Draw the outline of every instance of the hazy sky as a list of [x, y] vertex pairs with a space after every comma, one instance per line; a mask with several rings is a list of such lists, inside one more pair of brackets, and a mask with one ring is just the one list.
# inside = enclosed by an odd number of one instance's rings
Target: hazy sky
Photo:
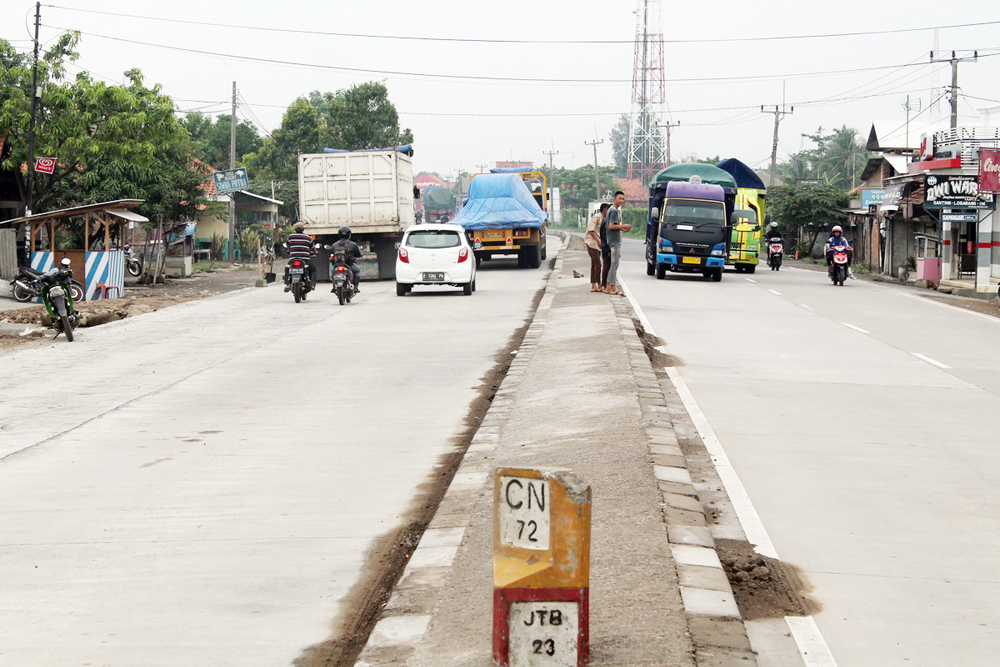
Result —
[[[592, 161], [594, 152], [583, 142], [604, 139], [597, 152], [602, 165], [612, 161], [608, 131], [630, 107], [637, 1], [562, 0], [549, 2], [417, 1], [382, 0], [321, 2], [260, 0], [141, 2], [118, 0], [62, 0], [42, 6], [41, 40], [48, 43], [63, 29], [81, 30], [80, 58], [70, 71], [82, 68], [107, 81], [120, 81], [124, 70], [140, 68], [149, 84], [160, 83], [181, 109], [227, 114], [233, 80], [246, 104], [239, 113], [267, 133], [277, 127], [288, 103], [312, 90], [331, 91], [369, 80], [384, 80], [404, 126], [415, 132], [415, 168], [448, 174], [498, 160], [549, 161], [545, 151], [555, 150], [554, 165], [573, 168]], [[824, 3], [778, 0], [753, 3], [720, 0], [710, 3], [663, 1], [662, 10], [667, 98], [663, 119], [682, 123], [673, 133], [672, 156], [733, 156], [757, 167], [769, 162], [774, 115], [762, 114], [759, 106], [786, 103], [796, 109], [781, 122], [779, 160], [811, 144], [800, 134], [847, 124], [865, 135], [874, 119], [903, 134], [907, 93], [915, 114], [944, 92], [951, 76], [949, 64], [928, 64], [934, 30], [821, 38], [743, 41], [747, 38], [886, 31], [989, 22], [993, 24], [939, 30], [941, 51], [979, 49], [980, 60], [960, 64], [961, 123], [975, 124], [977, 108], [1000, 105], [1000, 4], [967, 0], [916, 0], [906, 3], [846, 1]], [[0, 8], [0, 36], [28, 51], [35, 4], [24, 0], [5, 0]], [[304, 32], [435, 38], [423, 40], [308, 34]], [[911, 124], [911, 145], [918, 141], [920, 123], [933, 115], [926, 110]], [[938, 114], [946, 120], [949, 109], [945, 98]], [[169, 19], [151, 20], [97, 12]], [[488, 40], [522, 40], [530, 43], [500, 43]], [[248, 57], [285, 63], [252, 62]]]

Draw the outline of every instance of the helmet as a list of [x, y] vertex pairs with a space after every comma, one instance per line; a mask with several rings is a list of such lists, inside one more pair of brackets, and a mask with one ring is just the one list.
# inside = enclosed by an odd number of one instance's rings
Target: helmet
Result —
[[339, 230], [339, 237], [343, 239], [350, 239], [352, 233], [350, 227], [346, 226], [342, 226]]
[[71, 264], [71, 260], [69, 258], [65, 257], [61, 259], [60, 264], [64, 269], [68, 268]]
[[295, 231], [300, 233], [303, 232], [305, 227], [303, 223], [299, 222], [300, 223], [296, 223], [294, 227]]
[[837, 225], [832, 228], [832, 232], [841, 232], [842, 234], [843, 230], [842, 227], [839, 225]]
[[771, 222], [769, 226], [770, 226], [771, 229], [775, 229], [778, 227], [778, 223], [776, 222]]

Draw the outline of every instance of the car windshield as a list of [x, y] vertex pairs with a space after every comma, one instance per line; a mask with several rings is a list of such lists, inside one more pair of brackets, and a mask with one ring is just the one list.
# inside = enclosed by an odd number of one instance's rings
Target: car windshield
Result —
[[406, 243], [408, 247], [435, 249], [436, 248], [446, 248], [457, 247], [461, 245], [461, 238], [458, 232], [451, 230], [419, 230], [409, 234]]
[[705, 224], [712, 226], [723, 226], [725, 222], [724, 204], [720, 202], [708, 201], [686, 200], [679, 199], [665, 202], [663, 222], [676, 224], [678, 223], [699, 226]]

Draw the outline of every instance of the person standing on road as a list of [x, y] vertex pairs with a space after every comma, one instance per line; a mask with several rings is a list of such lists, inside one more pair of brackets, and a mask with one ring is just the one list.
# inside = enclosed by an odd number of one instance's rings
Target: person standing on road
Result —
[[609, 246], [610, 264], [606, 286], [603, 291], [608, 294], [616, 294], [624, 297], [623, 292], [617, 288], [617, 272], [620, 262], [622, 238], [622, 233], [631, 230], [631, 225], [622, 221], [621, 207], [626, 197], [622, 191], [616, 191], [614, 198], [614, 205], [608, 210], [607, 219], [607, 242]]
[[607, 279], [610, 266], [610, 247], [607, 241], [607, 209], [603, 209], [602, 221], [600, 225], [600, 230], [599, 234], [601, 245], [601, 256], [603, 265], [602, 269], [600, 285], [600, 291], [604, 291], [607, 285]]
[[591, 292], [600, 292], [602, 288], [602, 247], [600, 229], [604, 219], [604, 215], [610, 205], [604, 202], [590, 219], [585, 232], [584, 241], [587, 246], [591, 264], [590, 276], [591, 282]]

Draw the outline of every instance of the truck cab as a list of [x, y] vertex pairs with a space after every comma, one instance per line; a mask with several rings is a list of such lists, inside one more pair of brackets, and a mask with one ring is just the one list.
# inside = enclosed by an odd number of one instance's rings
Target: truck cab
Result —
[[668, 271], [699, 272], [715, 281], [720, 281], [728, 252], [730, 226], [727, 222], [727, 205], [725, 192], [719, 185], [696, 182], [675, 182], [667, 182], [662, 199], [656, 198], [650, 210], [650, 222], [647, 239], [647, 273], [663, 280]]

